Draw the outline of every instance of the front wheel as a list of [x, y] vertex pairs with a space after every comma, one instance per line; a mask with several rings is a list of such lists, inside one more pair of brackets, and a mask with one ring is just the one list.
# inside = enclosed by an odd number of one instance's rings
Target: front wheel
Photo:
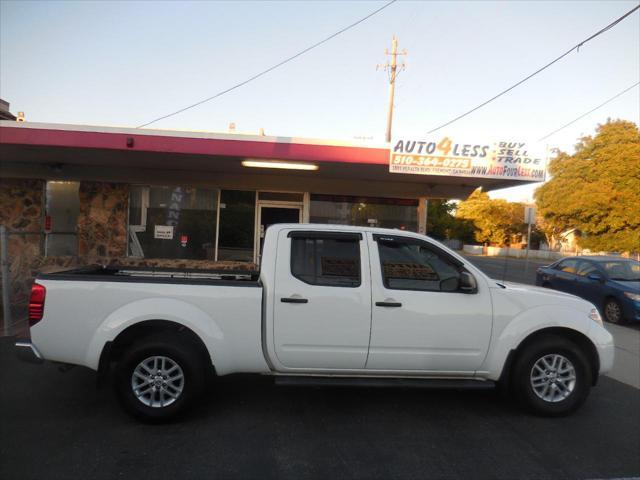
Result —
[[117, 365], [115, 387], [122, 404], [128, 412], [140, 419], [148, 421], [160, 421], [167, 420], [185, 411], [203, 392], [206, 381], [206, 364], [196, 348], [187, 341], [173, 335], [160, 334], [148, 337], [131, 346], [125, 353]]
[[578, 346], [569, 340], [556, 336], [546, 336], [540, 338], [522, 351], [515, 364], [513, 381], [516, 395], [521, 404], [534, 413], [547, 416], [562, 416], [573, 412], [583, 404], [589, 394], [591, 386], [591, 373], [588, 361]]

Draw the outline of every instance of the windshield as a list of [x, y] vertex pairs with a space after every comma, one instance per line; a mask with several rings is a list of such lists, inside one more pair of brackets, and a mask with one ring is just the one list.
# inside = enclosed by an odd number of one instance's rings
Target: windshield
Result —
[[601, 265], [611, 280], [628, 281], [640, 281], [640, 262], [629, 260], [622, 260], [618, 261], [602, 262]]

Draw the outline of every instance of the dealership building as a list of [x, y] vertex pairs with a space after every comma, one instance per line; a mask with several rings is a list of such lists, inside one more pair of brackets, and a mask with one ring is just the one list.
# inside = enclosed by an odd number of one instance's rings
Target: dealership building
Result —
[[[487, 191], [543, 180], [523, 171], [491, 170], [476, 174], [470, 171], [474, 149], [460, 144], [450, 147], [459, 160], [443, 160], [424, 156], [430, 146], [425, 142], [405, 142], [395, 161], [393, 147], [274, 136], [45, 124], [0, 120], [0, 222], [9, 230], [9, 258], [12, 280], [11, 303], [25, 302], [29, 284], [36, 272], [92, 263], [199, 268], [254, 268], [259, 261], [261, 243], [268, 225], [287, 222], [363, 225], [401, 229], [426, 233], [427, 203], [429, 198], [464, 198], [479, 186]], [[521, 155], [515, 147], [502, 154]]]

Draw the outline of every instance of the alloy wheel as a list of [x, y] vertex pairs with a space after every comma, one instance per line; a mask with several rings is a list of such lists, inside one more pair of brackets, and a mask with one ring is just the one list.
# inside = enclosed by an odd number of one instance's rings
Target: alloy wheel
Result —
[[559, 354], [547, 354], [536, 361], [533, 366], [530, 373], [530, 384], [536, 396], [546, 402], [555, 403], [562, 401], [569, 397], [574, 390], [576, 383], [576, 372], [574, 367], [570, 360]]
[[184, 389], [185, 380], [183, 371], [179, 364], [170, 358], [165, 356], [151, 356], [141, 361], [133, 371], [131, 379], [131, 387], [136, 398], [145, 405], [154, 408], [160, 408], [169, 406], [179, 399]]

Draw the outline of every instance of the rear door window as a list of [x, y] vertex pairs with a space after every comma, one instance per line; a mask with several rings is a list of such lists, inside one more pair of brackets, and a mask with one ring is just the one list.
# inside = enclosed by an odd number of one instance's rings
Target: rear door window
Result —
[[591, 262], [587, 261], [581, 261], [578, 266], [577, 275], [585, 277], [592, 273], [598, 273], [599, 271], [597, 267]]
[[361, 283], [360, 240], [356, 237], [330, 238], [296, 236], [292, 238], [291, 255], [291, 272], [294, 277], [308, 284], [315, 285], [343, 287], [358, 287]]

